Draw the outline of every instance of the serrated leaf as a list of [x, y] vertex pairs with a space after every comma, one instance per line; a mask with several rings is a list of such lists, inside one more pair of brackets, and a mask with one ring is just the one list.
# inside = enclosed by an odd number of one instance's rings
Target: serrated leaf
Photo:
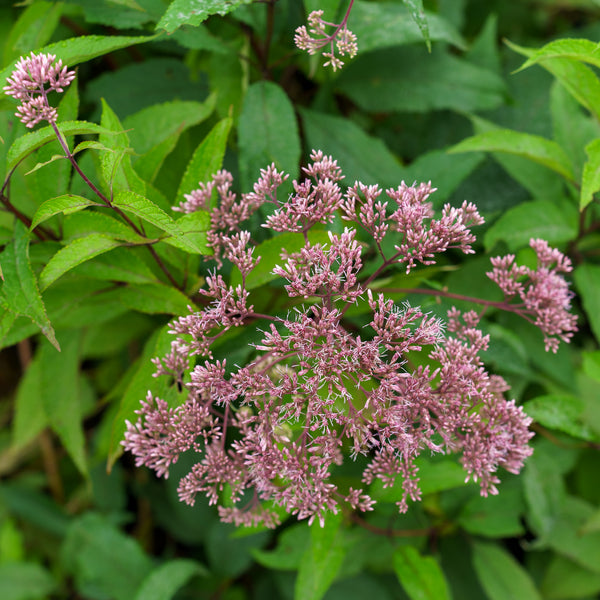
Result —
[[112, 201], [112, 205], [130, 214], [134, 215], [176, 238], [181, 248], [185, 248], [186, 252], [202, 254], [202, 248], [199, 248], [191, 239], [187, 238], [182, 230], [172, 218], [149, 199], [130, 191], [121, 191], [116, 194]]
[[291, 188], [291, 180], [297, 178], [301, 149], [297, 123], [293, 105], [281, 87], [272, 82], [257, 82], [250, 86], [245, 96], [239, 119], [238, 130], [239, 158], [242, 187], [249, 190], [260, 175], [260, 170], [274, 163], [277, 169], [290, 175], [290, 179], [279, 188], [282, 193]]
[[[35, 131], [28, 133], [14, 141], [9, 150], [7, 156], [7, 165], [9, 170], [13, 168], [30, 153], [51, 141], [55, 140], [56, 136], [51, 126], [47, 126]], [[94, 123], [90, 123], [83, 121], [68, 121], [57, 124], [62, 134], [66, 136], [72, 135], [93, 134], [113, 134], [110, 131]]]
[[557, 395], [549, 395], [539, 396], [526, 402], [523, 406], [525, 412], [539, 423], [545, 427], [565, 432], [574, 437], [588, 441], [593, 440], [595, 436], [584, 421], [585, 404], [581, 398], [575, 396]]
[[159, 21], [156, 27], [158, 29], [164, 29], [167, 33], [171, 33], [183, 25], [188, 25], [197, 26], [213, 14], [225, 15], [241, 5], [250, 3], [253, 0], [204, 0], [200, 3], [195, 0], [173, 0], [168, 8]]
[[541, 597], [529, 575], [525, 569], [519, 565], [513, 557], [497, 545], [479, 542], [474, 544], [473, 563], [480, 582], [490, 600], [541, 600]]
[[155, 332], [146, 343], [142, 354], [138, 360], [125, 375], [129, 382], [120, 400], [119, 409], [113, 421], [108, 460], [108, 469], [112, 467], [123, 451], [121, 444], [126, 428], [126, 420], [134, 423], [138, 420], [135, 411], [140, 408], [140, 404], [146, 397], [148, 391], [159, 397], [163, 397], [168, 388], [167, 378], [163, 377], [157, 378], [153, 377], [156, 368], [151, 359], [157, 357], [163, 357], [171, 349], [171, 343], [174, 339], [173, 335], [169, 334], [170, 325], [167, 324]]
[[86, 277], [95, 279], [133, 283], [157, 283], [158, 279], [152, 272], [145, 262], [134, 253], [131, 248], [125, 247], [118, 247], [107, 253], [100, 255], [77, 267], [73, 270], [73, 274], [79, 274]]
[[40, 205], [33, 218], [30, 230], [32, 230], [38, 225], [53, 216], [60, 213], [67, 215], [78, 211], [90, 206], [98, 206], [99, 204], [83, 197], [71, 194], [67, 194], [47, 200]]
[[184, 201], [184, 195], [198, 188], [199, 183], [205, 183], [221, 168], [226, 148], [227, 140], [232, 125], [232, 121], [229, 117], [217, 123], [196, 149], [186, 168], [185, 172], [181, 180], [177, 193], [177, 203]]
[[[594, 115], [596, 119], [600, 119], [600, 81], [592, 69], [583, 63], [566, 58], [552, 58], [539, 62], [540, 66], [552, 73], [577, 101]], [[531, 58], [537, 50], [533, 48], [525, 48], [513, 43], [506, 41], [509, 47], [519, 53]]]
[[583, 62], [600, 67], [600, 49], [597, 43], [586, 39], [570, 39], [572, 38], [552, 41], [533, 53], [530, 57], [517, 71], [523, 70], [534, 64], [555, 58], [566, 58]]
[[497, 242], [501, 240], [505, 242], [511, 252], [528, 245], [530, 238], [543, 238], [553, 245], [574, 239], [577, 234], [577, 210], [572, 206], [560, 208], [554, 204], [540, 200], [529, 201], [508, 210], [500, 218], [485, 234], [484, 241], [487, 250], [492, 249]]
[[425, 557], [420, 554], [417, 549], [411, 546], [405, 546], [397, 549], [394, 555], [394, 570], [404, 589], [412, 600], [450, 600], [451, 596], [443, 573], [437, 561], [432, 557]]
[[63, 222], [63, 242], [93, 234], [99, 234], [134, 244], [146, 244], [149, 240], [135, 232], [128, 224], [108, 214], [97, 211], [80, 211], [66, 216]]
[[78, 469], [83, 475], [87, 476], [88, 472], [85, 455], [85, 441], [82, 424], [79, 377], [79, 357], [81, 337], [81, 330], [74, 329], [60, 333], [61, 351], [59, 354], [44, 341], [39, 345], [40, 376], [40, 390], [45, 413], [52, 430], [56, 433], [64, 447]]
[[98, 255], [120, 246], [122, 242], [103, 234], [90, 234], [90, 235], [76, 239], [60, 250], [55, 254], [42, 271], [40, 275], [40, 285], [43, 290], [45, 289], [60, 277], [76, 266]]
[[310, 542], [302, 558], [298, 571], [295, 588], [294, 600], [320, 600], [326, 593], [341, 567], [348, 548], [344, 541], [344, 530], [341, 526], [342, 518], [341, 514], [335, 515], [330, 513], [326, 515], [322, 527], [317, 519], [311, 526]]
[[569, 158], [561, 147], [556, 142], [534, 135], [506, 129], [495, 129], [465, 139], [449, 149], [449, 153], [457, 153], [478, 151], [495, 152], [505, 152], [526, 158], [544, 166], [558, 173], [570, 181], [574, 181], [574, 175]]
[[29, 240], [27, 228], [18, 220], [15, 225], [13, 243], [8, 245], [0, 257], [4, 279], [1, 291], [11, 311], [17, 314], [27, 316], [39, 327], [43, 333], [56, 349], [60, 351], [60, 347], [56, 339], [54, 331], [47, 314], [29, 258]]
[[135, 596], [135, 600], [171, 600], [174, 596], [178, 589], [182, 587], [187, 581], [196, 576], [206, 576], [208, 573], [207, 569], [197, 561], [189, 559], [173, 559], [159, 566], [146, 577], [138, 589]]
[[[210, 228], [210, 216], [208, 212], [204, 211], [197, 211], [185, 214], [176, 221], [177, 226], [183, 233], [184, 239], [198, 248], [202, 254], [211, 254], [212, 250], [207, 244], [207, 232]], [[163, 239], [163, 242], [187, 252], [189, 246], [181, 243], [181, 238], [175, 237], [171, 237]]]
[[582, 176], [580, 199], [580, 210], [582, 210], [593, 200], [594, 194], [600, 190], [600, 139], [595, 139], [584, 148], [588, 158], [584, 165]]

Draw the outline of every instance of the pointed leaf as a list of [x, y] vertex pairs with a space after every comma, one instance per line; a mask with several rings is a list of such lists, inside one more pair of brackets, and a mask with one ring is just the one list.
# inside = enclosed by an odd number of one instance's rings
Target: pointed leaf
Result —
[[119, 300], [129, 308], [148, 314], [165, 314], [180, 315], [189, 313], [188, 307], [191, 303], [188, 297], [178, 290], [160, 283], [150, 283], [146, 284], [134, 284], [126, 287], [120, 290]]
[[552, 41], [533, 53], [527, 61], [520, 67], [518, 71], [523, 70], [534, 64], [555, 58], [566, 58], [583, 62], [600, 67], [600, 49], [597, 43], [586, 39], [570, 39], [572, 38]]
[[40, 275], [40, 285], [42, 289], [45, 289], [60, 277], [76, 266], [98, 255], [120, 246], [122, 242], [102, 234], [91, 234], [85, 237], [77, 238], [55, 254], [42, 271]]
[[479, 579], [490, 600], [541, 600], [541, 597], [529, 575], [525, 569], [517, 563], [513, 557], [497, 545], [479, 542], [474, 544], [473, 563]]
[[192, 240], [185, 236], [184, 232], [171, 217], [150, 200], [131, 191], [121, 191], [116, 194], [112, 202], [113, 206], [117, 207], [126, 212], [134, 215], [176, 238], [180, 245], [188, 252], [193, 253], [202, 254], [202, 248], [199, 248]]
[[227, 141], [230, 130], [232, 126], [232, 121], [229, 117], [218, 122], [206, 137], [196, 149], [191, 159], [186, 168], [177, 192], [177, 203], [184, 201], [184, 195], [198, 188], [200, 182], [206, 183], [221, 168], [226, 148]]
[[42, 332], [57, 350], [61, 350], [47, 314], [29, 258], [29, 241], [27, 229], [21, 222], [16, 221], [13, 243], [6, 247], [0, 258], [4, 279], [2, 287], [2, 293], [11, 311], [17, 314], [26, 316], [39, 326]]
[[575, 268], [574, 277], [585, 311], [588, 321], [597, 341], [600, 341], [600, 266], [588, 263]]
[[[56, 139], [55, 133], [51, 126], [47, 126], [19, 137], [14, 141], [7, 154], [7, 165], [9, 170], [13, 168], [30, 153], [51, 141]], [[58, 128], [64, 136], [88, 134], [113, 134], [110, 131], [94, 123], [90, 123], [83, 121], [66, 121], [58, 124]]]
[[394, 569], [404, 589], [412, 600], [450, 600], [449, 589], [443, 573], [437, 561], [432, 557], [425, 557], [420, 555], [417, 549], [411, 546], [404, 546], [397, 549], [394, 555]]
[[561, 147], [555, 142], [538, 136], [506, 129], [496, 129], [465, 139], [448, 150], [451, 153], [457, 153], [478, 151], [497, 152], [504, 152], [521, 156], [540, 164], [558, 173], [570, 181], [574, 181], [574, 175], [569, 158]]
[[409, 8], [410, 14], [413, 20], [417, 25], [425, 41], [428, 50], [431, 51], [431, 41], [427, 16], [426, 18], [422, 0], [403, 0], [404, 4]]
[[32, 230], [38, 225], [53, 216], [60, 213], [67, 215], [83, 209], [88, 206], [98, 206], [99, 204], [83, 197], [71, 194], [67, 194], [47, 200], [40, 205], [33, 218], [30, 230]]
[[175, 237], [165, 238], [163, 242], [170, 245], [188, 252], [188, 244], [191, 243], [199, 249], [201, 254], [212, 254], [212, 249], [207, 244], [207, 232], [210, 228], [210, 214], [206, 211], [194, 211], [196, 212], [185, 214], [176, 221], [176, 225], [183, 233], [184, 244], [181, 240], [183, 238]]

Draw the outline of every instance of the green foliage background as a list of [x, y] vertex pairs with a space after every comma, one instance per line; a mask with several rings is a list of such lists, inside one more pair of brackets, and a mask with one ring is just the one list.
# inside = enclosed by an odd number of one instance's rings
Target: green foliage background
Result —
[[[115, 206], [144, 227], [142, 236], [96, 202], [65, 160], [52, 160], [60, 149], [48, 127], [29, 133], [14, 117], [14, 102], [0, 98], [0, 176], [12, 175], [7, 195], [26, 221], [25, 225], [5, 203], [0, 214], [2, 286], [0, 293], [0, 420], [0, 599], [17, 600], [42, 598], [137, 599], [389, 599], [590, 600], [600, 593], [600, 263], [598, 192], [600, 188], [600, 50], [600, 3], [591, 0], [495, 1], [469, 0], [355, 1], [348, 27], [358, 36], [359, 55], [335, 75], [293, 46], [293, 33], [312, 9], [323, 8], [328, 20], [342, 19], [347, 4], [338, 0], [282, 0], [266, 3], [207, 1], [194, 13], [192, 0], [71, 0], [0, 7], [0, 81], [5, 79], [17, 59], [33, 50], [53, 51], [79, 74], [58, 105], [62, 131], [77, 143], [79, 165], [104, 192], [115, 189]], [[219, 522], [213, 509], [200, 500], [193, 509], [178, 502], [175, 488], [186, 458], [174, 467], [169, 481], [157, 480], [119, 452], [124, 425], [148, 390], [163, 393], [150, 360], [169, 349], [168, 320], [185, 312], [203, 281], [207, 214], [183, 217], [169, 209], [222, 166], [233, 172], [240, 191], [249, 191], [261, 168], [272, 162], [296, 179], [314, 147], [336, 157], [348, 180], [394, 188], [402, 181], [433, 181], [435, 206], [473, 200], [486, 218], [475, 257], [451, 257], [457, 268], [426, 269], [412, 281], [486, 299], [496, 298], [484, 275], [491, 256], [513, 251], [522, 262], [531, 261], [528, 239], [541, 236], [572, 257], [580, 333], [555, 355], [545, 353], [540, 332], [510, 314], [486, 314], [485, 327], [493, 338], [486, 366], [508, 379], [514, 396], [535, 420], [534, 454], [519, 477], [503, 473], [499, 496], [483, 499], [451, 457], [420, 461], [424, 500], [401, 517], [396, 510], [397, 490], [372, 487], [378, 509], [360, 525], [332, 515], [323, 528], [289, 520], [276, 531], [239, 530]], [[147, 253], [147, 239], [178, 284], [174, 286]], [[419, 297], [414, 300], [442, 314], [449, 304]], [[268, 295], [268, 271], [261, 271], [252, 285]], [[31, 236], [26, 225], [43, 227], [48, 236]], [[264, 245], [275, 261], [282, 243]]]

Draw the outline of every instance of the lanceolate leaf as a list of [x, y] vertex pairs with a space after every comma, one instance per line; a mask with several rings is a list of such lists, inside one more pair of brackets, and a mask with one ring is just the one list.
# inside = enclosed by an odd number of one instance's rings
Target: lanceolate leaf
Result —
[[[30, 153], [51, 141], [57, 139], [55, 133], [51, 126], [47, 126], [35, 131], [28, 133], [21, 137], [17, 138], [10, 148], [7, 155], [7, 164], [9, 170], [13, 168]], [[90, 123], [82, 121], [61, 122], [58, 126], [62, 134], [66, 136], [71, 135], [94, 134], [98, 134], [102, 133], [112, 135], [112, 132], [94, 123]]]
[[202, 250], [187, 237], [184, 232], [171, 217], [150, 200], [133, 192], [127, 191], [117, 193], [113, 200], [113, 206], [117, 207], [126, 212], [134, 215], [176, 238], [181, 246], [188, 252], [201, 254]]
[[204, 576], [208, 574], [206, 568], [195, 560], [187, 559], [173, 559], [163, 564], [147, 576], [139, 588], [136, 593], [135, 600], [171, 600], [179, 588], [183, 586], [188, 580], [195, 576]]
[[570, 181], [574, 181], [574, 176], [569, 158], [561, 147], [555, 142], [538, 136], [506, 129], [494, 129], [466, 139], [452, 147], [448, 152], [455, 153], [479, 151], [496, 152], [504, 152], [521, 156], [543, 165], [555, 171]]
[[[192, 244], [198, 248], [202, 254], [210, 254], [213, 250], [207, 246], [207, 232], [210, 227], [210, 217], [208, 211], [196, 211], [192, 213], [185, 214], [176, 221], [177, 225], [183, 233], [183, 238], [175, 237], [165, 238], [163, 241], [168, 244], [186, 251], [188, 250], [188, 243]], [[182, 239], [185, 240], [182, 244]]]
[[427, 16], [426, 18], [422, 0], [403, 0], [405, 5], [408, 7], [412, 18], [419, 28], [429, 51], [431, 51], [431, 41]]
[[516, 561], [513, 557], [497, 545], [485, 543], [475, 543], [473, 554], [473, 563], [479, 579], [490, 600], [541, 600], [541, 597], [537, 591], [534, 584], [529, 575]]
[[47, 314], [29, 259], [29, 241], [27, 229], [21, 222], [17, 221], [15, 227], [13, 242], [6, 247], [0, 258], [4, 280], [1, 291], [5, 301], [12, 312], [28, 317], [38, 325], [43, 333], [57, 350], [61, 350]]
[[583, 306], [587, 315], [589, 323], [597, 341], [600, 341], [600, 266], [588, 263], [577, 267], [574, 273], [575, 281], [577, 285], [577, 289], [583, 302]]
[[554, 58], [566, 58], [583, 62], [600, 67], [600, 49], [597, 43], [586, 39], [560, 39], [549, 43], [533, 53], [527, 61], [518, 70], [522, 70], [534, 64]]
[[585, 423], [584, 415], [585, 405], [582, 399], [576, 396], [552, 395], [546, 395], [537, 397], [526, 402], [523, 407], [525, 411], [539, 423], [545, 427], [558, 430], [587, 441], [594, 439], [593, 433]]
[[226, 148], [227, 140], [232, 124], [231, 118], [226, 118], [215, 125], [211, 131], [196, 149], [187, 167], [178, 189], [177, 196], [177, 203], [184, 201], [184, 195], [189, 193], [198, 187], [199, 182], [206, 183], [221, 167]]
[[450, 600], [449, 590], [440, 566], [434, 558], [421, 556], [416, 548], [409, 546], [402, 546], [394, 554], [394, 569], [401, 583], [411, 600]]
[[253, 0], [203, 0], [201, 3], [196, 0], [173, 0], [157, 25], [157, 29], [162, 29], [169, 33], [171, 33], [183, 25], [188, 25], [197, 26], [209, 17], [214, 14], [224, 15], [241, 5], [250, 3]]
[[33, 218], [30, 230], [32, 230], [38, 225], [53, 216], [60, 213], [65, 214], [70, 214], [83, 209], [88, 206], [98, 206], [99, 204], [83, 197], [71, 194], [66, 194], [61, 196], [47, 200], [40, 205]]
[[102, 234], [90, 234], [90, 235], [76, 239], [55, 254], [40, 274], [40, 285], [42, 289], [45, 289], [51, 284], [68, 271], [80, 264], [96, 256], [119, 246], [122, 242]]

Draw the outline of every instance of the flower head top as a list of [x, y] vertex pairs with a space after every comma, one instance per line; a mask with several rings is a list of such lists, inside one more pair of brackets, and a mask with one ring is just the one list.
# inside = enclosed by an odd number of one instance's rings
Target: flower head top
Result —
[[[356, 37], [347, 27], [347, 21], [352, 4], [350, 1], [350, 6], [342, 22], [338, 24], [327, 22], [322, 19], [323, 11], [319, 10], [311, 12], [308, 18], [309, 30], [303, 25], [296, 30], [294, 41], [297, 47], [308, 51], [312, 56], [324, 48], [323, 56], [328, 59], [324, 66], [331, 65], [334, 71], [343, 66], [343, 62], [336, 54], [336, 49], [340, 56], [348, 55], [352, 59], [357, 53]], [[327, 34], [327, 28], [334, 28], [331, 34]]]
[[48, 91], [52, 90], [60, 93], [75, 79], [75, 72], [67, 70], [60, 59], [55, 62], [56, 56], [52, 54], [36, 54], [32, 52], [29, 57], [22, 57], [16, 65], [15, 69], [7, 80], [8, 85], [3, 87], [4, 93], [22, 102], [15, 113], [28, 128], [32, 128], [38, 123], [44, 120], [55, 124], [58, 112], [48, 104], [47, 95]]

